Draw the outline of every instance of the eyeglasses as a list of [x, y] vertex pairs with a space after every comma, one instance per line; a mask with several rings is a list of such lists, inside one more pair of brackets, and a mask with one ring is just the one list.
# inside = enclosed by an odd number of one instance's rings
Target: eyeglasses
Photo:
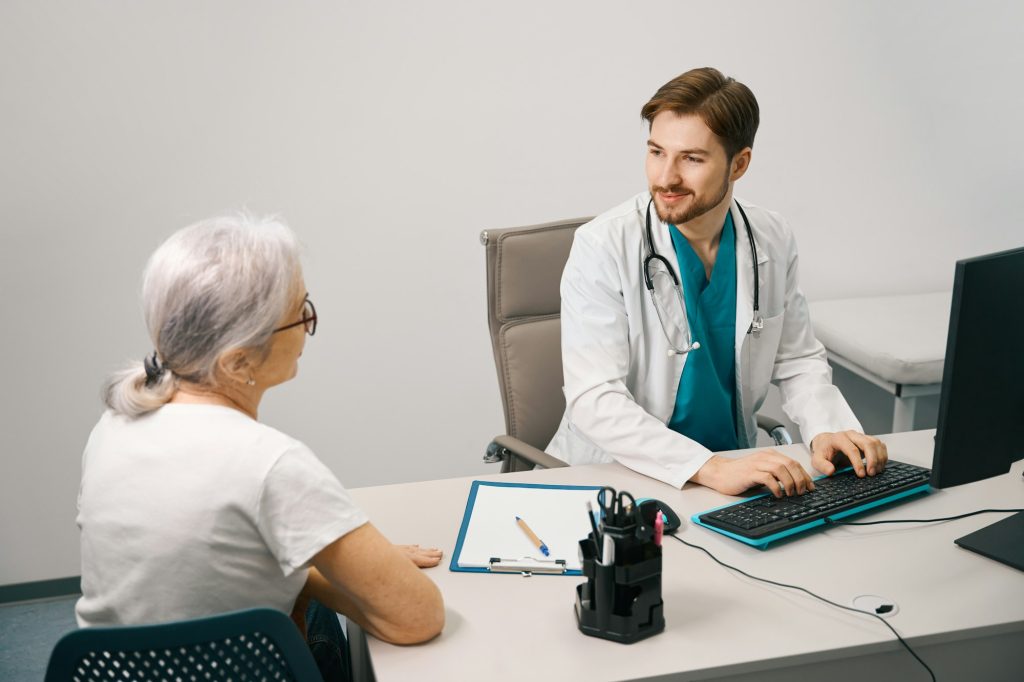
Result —
[[275, 333], [293, 328], [301, 325], [305, 325], [305, 331], [309, 336], [314, 336], [317, 326], [317, 316], [315, 308], [308, 295], [304, 301], [304, 306], [302, 315], [302, 319], [296, 322], [274, 329], [272, 333]]

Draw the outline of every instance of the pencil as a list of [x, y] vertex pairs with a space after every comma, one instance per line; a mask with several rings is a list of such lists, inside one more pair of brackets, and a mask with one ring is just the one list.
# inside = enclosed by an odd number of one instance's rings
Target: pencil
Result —
[[589, 518], [593, 533], [593, 539], [596, 551], [595, 554], [600, 554], [601, 550], [600, 535], [594, 514], [592, 503], [588, 500], [586, 504]]
[[516, 522], [529, 538], [546, 557], [550, 555], [549, 549], [546, 545], [532, 530], [523, 519], [516, 515]]

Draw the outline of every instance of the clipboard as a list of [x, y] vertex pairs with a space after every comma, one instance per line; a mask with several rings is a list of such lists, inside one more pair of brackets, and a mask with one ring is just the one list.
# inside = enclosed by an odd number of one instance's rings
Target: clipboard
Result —
[[[450, 567], [451, 572], [516, 573], [524, 575], [582, 575], [582, 564], [577, 544], [592, 531], [585, 502], [594, 500], [600, 486], [552, 485], [473, 481]], [[544, 557], [514, 520], [516, 516], [521, 516], [550, 549], [550, 556]]]

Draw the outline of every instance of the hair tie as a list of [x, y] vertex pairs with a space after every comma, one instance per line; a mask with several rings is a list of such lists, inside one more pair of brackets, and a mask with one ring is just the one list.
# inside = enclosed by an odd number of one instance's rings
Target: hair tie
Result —
[[158, 382], [163, 376], [166, 369], [159, 361], [157, 356], [157, 352], [155, 349], [153, 354], [144, 358], [144, 367], [146, 375], [146, 380], [145, 384], [147, 388]]

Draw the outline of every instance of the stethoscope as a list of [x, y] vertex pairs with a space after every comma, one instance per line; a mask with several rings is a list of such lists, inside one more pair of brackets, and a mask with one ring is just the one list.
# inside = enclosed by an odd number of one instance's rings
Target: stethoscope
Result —
[[[684, 355], [701, 347], [701, 343], [692, 340], [680, 280], [670, 262], [655, 250], [651, 226], [650, 209], [653, 202], [653, 196], [648, 204], [646, 212], [646, 238], [647, 254], [643, 261], [643, 271], [645, 284], [653, 303], [669, 348], [668, 355]], [[667, 311], [663, 311], [654, 292], [654, 277], [661, 273], [670, 277], [679, 302], [684, 324], [685, 342], [684, 347], [677, 347], [673, 343], [666, 324]], [[756, 246], [749, 220], [742, 206], [736, 202], [744, 223], [751, 249], [753, 265], [753, 318], [747, 333], [757, 337], [763, 328], [763, 318], [759, 311], [759, 272]], [[654, 261], [660, 262], [665, 271], [655, 270], [652, 276], [651, 267]]]

